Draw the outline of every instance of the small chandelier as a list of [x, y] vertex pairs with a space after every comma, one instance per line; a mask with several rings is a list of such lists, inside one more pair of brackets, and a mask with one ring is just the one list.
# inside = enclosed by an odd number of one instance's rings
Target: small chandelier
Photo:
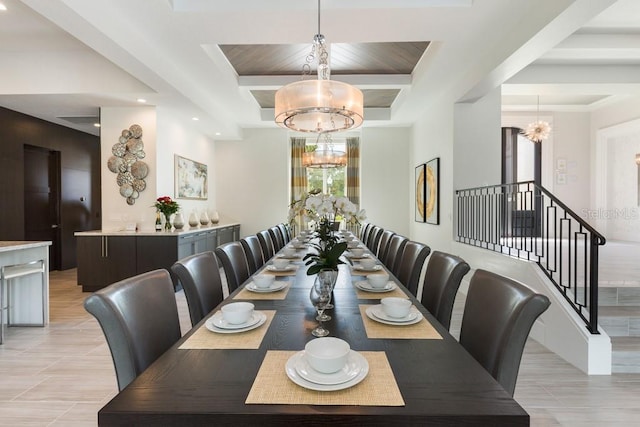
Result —
[[[346, 83], [330, 80], [329, 56], [324, 37], [320, 32], [320, 0], [318, 0], [318, 32], [314, 37], [313, 45], [304, 65], [302, 71], [303, 80], [286, 85], [277, 91], [275, 97], [275, 122], [279, 125], [295, 131], [318, 133], [323, 133], [348, 130], [360, 126], [363, 121], [363, 95], [360, 90]], [[304, 80], [305, 76], [311, 75], [311, 66], [317, 59], [317, 80]]]
[[[318, 134], [318, 138], [316, 140], [316, 147], [314, 151], [303, 153], [302, 162], [303, 166], [309, 168], [320, 168], [325, 169], [329, 168], [344, 167], [347, 165], [347, 157], [345, 152], [334, 149], [330, 133], [325, 133], [323, 134]], [[323, 135], [325, 140], [321, 145], [319, 140]]]
[[537, 112], [536, 121], [529, 124], [526, 129], [521, 132], [524, 136], [534, 142], [541, 142], [544, 140], [548, 139], [549, 135], [551, 131], [551, 127], [548, 122], [539, 120], [539, 95], [537, 98]]

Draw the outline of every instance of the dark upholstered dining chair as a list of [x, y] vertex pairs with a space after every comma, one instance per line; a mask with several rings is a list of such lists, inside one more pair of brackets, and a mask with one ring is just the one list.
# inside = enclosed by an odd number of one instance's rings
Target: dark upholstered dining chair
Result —
[[377, 259], [382, 259], [384, 256], [388, 247], [391, 237], [396, 234], [393, 231], [389, 230], [384, 230], [381, 235], [376, 254]]
[[245, 253], [240, 242], [237, 241], [224, 244], [215, 249], [215, 253], [221, 261], [227, 282], [228, 288], [230, 294], [235, 291], [238, 287], [248, 279], [250, 275], [247, 261]]
[[154, 270], [114, 283], [90, 295], [84, 302], [85, 309], [97, 319], [103, 331], [111, 353], [116, 373], [118, 387], [121, 391], [160, 356], [172, 346], [181, 336], [178, 313], [173, 284], [169, 273], [165, 270]]
[[401, 235], [396, 234], [390, 239], [387, 250], [385, 254], [381, 259], [383, 263], [391, 272], [395, 274], [395, 267], [400, 258], [405, 245], [409, 240], [405, 237]]
[[273, 243], [274, 249], [274, 253], [277, 252], [283, 248], [285, 244], [284, 242], [284, 238], [280, 229], [276, 226], [269, 228], [268, 231], [271, 237]]
[[396, 269], [393, 273], [403, 285], [416, 297], [421, 273], [425, 261], [430, 252], [430, 248], [422, 243], [413, 241], [408, 241], [405, 245], [399, 260], [396, 264]]
[[377, 226], [376, 226], [372, 224], [368, 224], [368, 227], [363, 234], [362, 239], [361, 239], [363, 244], [368, 247], [370, 238], [371, 238], [372, 232]]
[[369, 233], [368, 241], [367, 242], [367, 246], [372, 253], [376, 254], [377, 252], [381, 236], [384, 231], [381, 227], [374, 226]]
[[261, 246], [257, 235], [253, 235], [240, 239], [240, 242], [243, 247], [246, 256], [250, 274], [254, 273], [264, 265], [264, 260]]
[[431, 253], [425, 274], [423, 285], [421, 301], [427, 310], [449, 331], [452, 312], [457, 292], [463, 278], [470, 269], [469, 265], [463, 259], [453, 255], [438, 251], [435, 251]]
[[360, 240], [364, 243], [366, 237], [368, 233], [369, 229], [372, 225], [371, 223], [366, 223], [361, 227], [359, 236], [358, 236]]
[[291, 238], [288, 228], [284, 223], [281, 223], [277, 225], [279, 229], [283, 238], [283, 242], [284, 244], [283, 246], [290, 242]]
[[266, 262], [273, 257], [275, 253], [274, 246], [271, 236], [268, 230], [262, 230], [256, 234], [259, 240], [262, 250], [265, 262]]
[[513, 397], [521, 359], [526, 340], [535, 321], [551, 304], [546, 296], [539, 294], [520, 282], [483, 270], [478, 269], [471, 279], [464, 310], [460, 336], [460, 343], [502, 386]]
[[211, 251], [208, 251], [189, 256], [174, 263], [171, 267], [172, 272], [176, 275], [182, 285], [187, 302], [192, 326], [196, 325], [201, 320], [224, 299], [220, 274], [220, 268], [215, 254]]

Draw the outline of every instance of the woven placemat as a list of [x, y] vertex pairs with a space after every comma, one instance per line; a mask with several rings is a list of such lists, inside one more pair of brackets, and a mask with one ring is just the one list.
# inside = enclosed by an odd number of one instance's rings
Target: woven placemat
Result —
[[411, 325], [389, 325], [374, 321], [367, 316], [365, 310], [373, 305], [359, 305], [362, 318], [368, 338], [375, 339], [443, 339], [440, 335], [426, 318], [422, 318], [418, 323]]
[[386, 272], [383, 268], [378, 270], [372, 271], [365, 271], [357, 269], [352, 266], [351, 269], [351, 275], [354, 276], [363, 276], [386, 273]]
[[276, 312], [275, 310], [261, 310], [267, 317], [266, 322], [258, 328], [245, 332], [228, 334], [217, 333], [208, 330], [204, 324], [179, 347], [179, 349], [258, 349], [271, 323]]
[[246, 289], [246, 286], [253, 282], [249, 282], [245, 287], [236, 294], [232, 299], [237, 300], [284, 300], [289, 292], [290, 287], [290, 283], [283, 289], [278, 291], [272, 292], [253, 292]]
[[[388, 297], [392, 297], [407, 298], [407, 296], [403, 290], [399, 287], [397, 287], [393, 290], [388, 292], [372, 292], [364, 291], [358, 288], [354, 285], [354, 289], [356, 290], [356, 294], [358, 299], [379, 299]], [[358, 279], [357, 281], [362, 281]]]
[[405, 404], [386, 356], [385, 352], [360, 352], [367, 360], [369, 364], [369, 372], [366, 378], [360, 383], [350, 388], [337, 391], [315, 391], [304, 388], [292, 382], [284, 371], [287, 360], [297, 352], [293, 351], [268, 351], [245, 402], [247, 404], [293, 404], [316, 405], [350, 405], [373, 406], [404, 406]]

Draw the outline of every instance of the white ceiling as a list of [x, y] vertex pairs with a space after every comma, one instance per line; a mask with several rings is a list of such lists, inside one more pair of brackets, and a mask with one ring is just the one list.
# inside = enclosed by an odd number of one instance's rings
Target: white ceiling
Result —
[[[266, 44], [309, 43], [317, 29], [317, 2], [313, 0], [21, 0], [0, 0], [8, 9], [0, 14], [0, 105], [96, 135], [97, 131], [90, 123], [71, 123], [83, 117], [97, 116], [100, 106], [134, 106], [137, 98], [145, 98], [148, 104], [173, 108], [179, 116], [215, 138], [231, 139], [240, 137], [242, 128], [273, 126], [272, 111], [261, 109], [249, 91], [256, 89], [275, 89], [299, 77], [291, 76], [238, 77], [217, 45], [224, 44]], [[640, 95], [640, 0], [432, 0], [323, 0], [321, 30], [329, 42], [344, 43], [427, 41], [432, 43], [411, 76], [351, 75], [335, 77], [364, 89], [401, 89], [401, 93], [390, 108], [365, 111], [365, 126], [388, 126], [411, 125], [420, 115], [426, 99], [453, 92], [457, 101], [472, 101], [502, 83], [504, 111], [532, 111], [539, 97], [541, 111], [589, 111], [626, 97]], [[195, 125], [190, 119], [195, 116], [201, 118]]]

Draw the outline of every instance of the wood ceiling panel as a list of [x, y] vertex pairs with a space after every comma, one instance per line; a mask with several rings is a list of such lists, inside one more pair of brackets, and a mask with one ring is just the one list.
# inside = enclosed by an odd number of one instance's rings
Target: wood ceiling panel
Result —
[[[332, 74], [411, 74], [416, 65], [428, 47], [429, 42], [417, 42], [360, 43], [354, 44], [335, 43], [330, 46], [330, 66]], [[294, 45], [219, 45], [222, 51], [239, 76], [301, 75], [302, 66], [311, 49], [311, 44], [296, 44]]]

